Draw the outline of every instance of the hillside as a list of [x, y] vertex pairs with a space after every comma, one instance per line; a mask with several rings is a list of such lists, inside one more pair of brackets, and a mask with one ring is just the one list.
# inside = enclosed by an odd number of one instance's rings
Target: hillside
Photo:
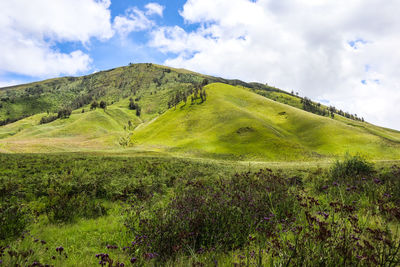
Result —
[[36, 114], [48, 112], [57, 112], [63, 108], [79, 109], [95, 100], [103, 100], [110, 104], [131, 97], [141, 105], [145, 119], [152, 118], [164, 112], [168, 107], [168, 101], [175, 92], [189, 89], [198, 84], [202, 83], [205, 79], [209, 82], [221, 82], [234, 85], [239, 85], [260, 90], [264, 90], [284, 92], [279, 89], [256, 83], [247, 83], [237, 80], [231, 80], [199, 74], [183, 69], [176, 69], [149, 63], [127, 65], [126, 66], [99, 72], [90, 75], [79, 77], [65, 77], [9, 87], [0, 88], [0, 126]]
[[208, 95], [207, 100], [203, 103], [181, 105], [175, 109], [170, 110], [155, 120], [139, 127], [133, 132], [132, 141], [133, 145], [145, 149], [152, 149], [158, 151], [171, 151], [198, 155], [198, 156], [246, 159], [292, 160], [329, 157], [346, 153], [362, 153], [371, 158], [400, 159], [400, 132], [392, 131], [361, 122], [355, 122], [339, 116], [333, 119], [312, 114], [272, 100], [265, 98], [246, 89], [223, 84], [216, 83], [206, 86]]
[[[162, 153], [194, 157], [208, 157], [221, 159], [258, 160], [315, 160], [331, 158], [346, 153], [361, 153], [372, 159], [400, 159], [400, 132], [375, 126], [365, 122], [346, 118], [337, 114], [330, 116], [328, 107], [315, 104], [318, 113], [327, 111], [327, 115], [323, 116], [304, 111], [303, 98], [266, 85], [212, 77], [180, 69], [176, 69], [152, 64], [134, 64], [129, 66], [118, 68], [81, 77], [66, 77], [0, 89], [0, 117], [6, 125], [0, 126], [0, 152], [60, 152], [93, 151], [135, 153], [139, 151]], [[195, 92], [194, 88], [203, 88], [207, 93], [207, 100], [203, 103], [199, 98], [192, 103], [191, 97]], [[73, 111], [69, 118], [57, 118], [57, 110], [69, 108]], [[104, 110], [100, 108], [92, 110], [90, 104], [94, 101], [106, 101], [108, 107]], [[41, 118], [55, 116], [55, 120], [48, 123], [40, 124]], [[141, 109], [139, 113], [129, 107], [131, 102]], [[184, 98], [188, 99], [185, 105]]]

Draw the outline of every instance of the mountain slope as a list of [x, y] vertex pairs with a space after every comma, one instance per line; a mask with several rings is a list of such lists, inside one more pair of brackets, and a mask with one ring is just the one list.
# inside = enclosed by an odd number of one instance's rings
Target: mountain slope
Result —
[[[83, 113], [76, 111], [67, 119], [59, 119], [47, 124], [39, 124], [40, 118], [46, 114], [40, 114], [29, 117], [8, 125], [0, 127], [0, 152], [19, 152], [23, 153], [38, 152], [96, 151], [120, 148], [122, 144], [129, 134], [129, 128], [133, 129], [135, 127], [142, 122], [133, 111], [115, 104], [109, 107], [105, 110], [99, 109]], [[129, 121], [131, 122], [131, 127], [129, 127]]]
[[348, 120], [339, 116], [333, 119], [312, 114], [265, 98], [246, 89], [218, 83], [206, 86], [208, 97], [204, 103], [182, 104], [175, 109], [171, 109], [153, 121], [140, 126], [133, 132], [132, 145], [138, 149], [175, 152], [200, 156], [247, 159], [282, 160], [292, 160], [329, 157], [343, 154], [347, 152], [355, 153], [359, 152], [375, 159], [400, 159], [400, 132], [391, 131], [364, 123]]
[[[335, 157], [347, 152], [364, 154], [373, 159], [400, 159], [400, 132], [380, 127], [356, 120], [329, 113], [329, 108], [312, 102], [316, 113], [325, 114], [321, 116], [302, 110], [305, 99], [272, 87], [257, 83], [247, 83], [237, 80], [229, 80], [204, 75], [180, 69], [176, 69], [152, 64], [134, 64], [81, 77], [65, 77], [0, 89], [0, 125], [7, 124], [0, 127], [0, 152], [41, 152], [100, 151], [132, 153], [140, 151], [153, 151], [188, 156], [254, 160], [311, 160]], [[70, 108], [74, 111], [69, 119], [58, 119], [50, 123], [40, 124], [41, 118], [57, 113], [61, 108]], [[199, 99], [192, 104], [190, 99], [194, 92], [206, 83], [207, 99], [203, 104]], [[90, 102], [95, 101], [107, 101], [107, 109], [90, 110]], [[141, 108], [140, 114], [128, 108], [132, 101]], [[186, 104], [182, 101], [186, 96], [189, 100]], [[169, 107], [180, 101], [177, 107]]]
[[206, 79], [210, 82], [220, 82], [265, 90], [284, 92], [279, 89], [256, 83], [247, 83], [237, 80], [230, 80], [204, 75], [186, 70], [167, 67], [149, 63], [141, 63], [117, 68], [80, 77], [65, 77], [3, 88], [0, 88], [0, 126], [36, 114], [47, 112], [57, 112], [63, 108], [79, 109], [95, 100], [103, 100], [110, 104], [131, 97], [137, 100], [142, 107], [144, 119], [151, 119], [167, 110], [169, 100], [176, 92], [192, 88]]

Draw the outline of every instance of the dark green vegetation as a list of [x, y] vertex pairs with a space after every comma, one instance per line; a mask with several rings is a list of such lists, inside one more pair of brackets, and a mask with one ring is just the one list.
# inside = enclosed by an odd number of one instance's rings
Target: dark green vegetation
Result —
[[154, 266], [248, 266], [296, 265], [313, 266], [317, 265], [332, 266], [397, 266], [400, 262], [400, 235], [398, 231], [400, 216], [400, 167], [389, 164], [376, 166], [359, 156], [349, 156], [327, 168], [316, 167], [260, 169], [234, 163], [176, 159], [177, 158], [108, 156], [80, 154], [39, 155], [1, 154], [0, 159], [1, 225], [1, 260], [6, 266], [13, 265], [49, 264], [59, 266], [93, 266], [101, 264], [105, 266], [139, 265]]

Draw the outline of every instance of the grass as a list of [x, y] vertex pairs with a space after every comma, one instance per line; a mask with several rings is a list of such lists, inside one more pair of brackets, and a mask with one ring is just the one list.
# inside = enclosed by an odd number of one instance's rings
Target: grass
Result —
[[275, 161], [324, 159], [334, 157], [348, 152], [361, 153], [372, 159], [398, 159], [400, 155], [400, 145], [397, 141], [400, 137], [400, 133], [373, 126], [367, 123], [355, 122], [357, 126], [350, 125], [350, 120], [340, 118], [334, 119], [315, 115], [268, 99], [242, 88], [216, 83], [206, 86], [208, 97], [204, 103], [182, 103], [175, 109], [171, 109], [156, 119], [140, 126], [133, 132], [132, 139], [133, 147], [146, 150], [175, 152], [203, 157], [222, 158], [230, 158], [240, 160], [256, 160]]
[[[130, 110], [126, 107], [122, 108], [117, 104], [109, 106], [106, 110], [99, 109], [91, 111], [87, 108], [85, 113], [75, 112], [67, 119], [59, 119], [47, 124], [39, 124], [40, 118], [46, 114], [39, 114], [2, 127], [0, 130], [0, 136], [6, 137], [6, 139], [0, 139], [0, 151], [28, 152], [35, 152], [39, 151], [43, 152], [95, 150], [121, 148], [120, 139], [126, 137], [129, 132], [129, 128], [133, 129], [143, 121], [135, 115], [135, 111]], [[128, 121], [131, 121], [131, 127], [129, 127]]]
[[[380, 255], [387, 264], [391, 261], [385, 253], [400, 245], [399, 225], [400, 213], [398, 209], [400, 184], [398, 179], [400, 170], [388, 162], [371, 165], [373, 170], [365, 168], [365, 159], [358, 157], [350, 157], [333, 165], [328, 163], [301, 164], [277, 163], [250, 164], [204, 159], [185, 159], [168, 157], [136, 156], [119, 154], [106, 156], [93, 153], [65, 153], [61, 154], [0, 154], [0, 209], [10, 205], [26, 208], [31, 219], [23, 240], [20, 233], [0, 241], [0, 249], [5, 252], [0, 258], [6, 266], [11, 265], [17, 261], [22, 265], [31, 265], [34, 261], [59, 266], [94, 266], [100, 264], [96, 254], [107, 253], [114, 262], [124, 262], [128, 267], [133, 256], [138, 260], [133, 266], [216, 266], [231, 266], [235, 263], [243, 265], [261, 263], [265, 266], [284, 265], [290, 261], [294, 264], [316, 265], [324, 263], [329, 266], [334, 262], [344, 265], [344, 259], [353, 264], [375, 266], [372, 256]], [[64, 194], [72, 198], [77, 195], [85, 196], [87, 200], [101, 203], [107, 213], [94, 217], [69, 210], [71, 218], [64, 217], [61, 221], [53, 221], [47, 207]], [[352, 238], [339, 242], [343, 227], [355, 238], [360, 238], [360, 248]], [[139, 243], [132, 245], [146, 230], [151, 241], [160, 243]], [[342, 242], [357, 250], [350, 256], [342, 252]], [[195, 231], [201, 243], [191, 242], [192, 237], [178, 234]], [[164, 239], [157, 239], [153, 234], [165, 228]], [[74, 210], [83, 210], [86, 204], [75, 202]], [[368, 250], [364, 245], [367, 239], [376, 249]], [[178, 245], [173, 253], [162, 254], [173, 245]], [[392, 257], [392, 266], [400, 260], [398, 255]], [[262, 218], [257, 227], [247, 222], [259, 221], [255, 218]], [[8, 251], [17, 253], [19, 259], [9, 256]], [[390, 247], [379, 240], [381, 234], [388, 243]], [[153, 259], [149, 259], [149, 252], [159, 254]], [[327, 228], [333, 235], [322, 236]], [[64, 247], [61, 254], [54, 250], [60, 246]], [[189, 216], [185, 219], [177, 219], [180, 214]], [[268, 229], [280, 234], [270, 236]], [[234, 243], [235, 247], [231, 248], [225, 240]], [[336, 173], [343, 173], [348, 176], [336, 177]], [[23, 255], [31, 249], [35, 253]], [[331, 203], [337, 203], [338, 207], [332, 208]], [[213, 223], [214, 218], [223, 223]], [[108, 244], [119, 248], [107, 248]], [[292, 253], [294, 247], [297, 254]]]

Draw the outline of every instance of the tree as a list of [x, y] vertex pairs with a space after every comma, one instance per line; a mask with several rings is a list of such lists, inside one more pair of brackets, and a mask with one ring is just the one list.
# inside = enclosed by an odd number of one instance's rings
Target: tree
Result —
[[90, 109], [92, 110], [97, 108], [98, 106], [98, 102], [94, 100], [91, 104], [91, 105]]
[[72, 110], [69, 108], [65, 108], [59, 111], [58, 112], [57, 117], [60, 118], [69, 118], [70, 114], [71, 116]]
[[130, 101], [129, 105], [129, 109], [131, 110], [135, 110], [136, 108], [136, 106], [132, 98], [130, 98], [129, 101]]
[[101, 109], [106, 110], [107, 104], [105, 101], [101, 101], [100, 104], [100, 108], [103, 108]]
[[209, 83], [208, 79], [204, 79], [202, 82], [201, 86], [203, 87], [207, 85]]
[[183, 100], [186, 106], [187, 101], [187, 97], [186, 92], [183, 97]]
[[141, 109], [137, 104], [136, 109], [136, 116], [140, 117], [141, 113]]
[[40, 121], [40, 125], [41, 124], [49, 123], [57, 119], [59, 117], [57, 116], [44, 116], [46, 117], [42, 117]]

